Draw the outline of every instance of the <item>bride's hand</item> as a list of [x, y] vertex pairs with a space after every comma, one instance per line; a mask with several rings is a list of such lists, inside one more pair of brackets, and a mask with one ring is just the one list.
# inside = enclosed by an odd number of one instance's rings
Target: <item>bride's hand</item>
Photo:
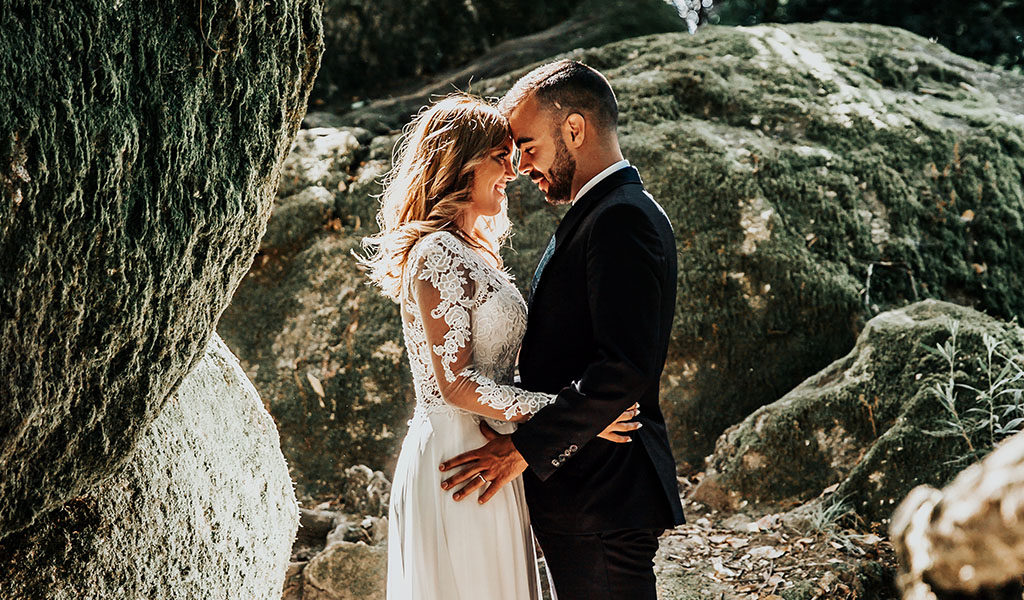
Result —
[[622, 435], [637, 430], [642, 426], [641, 423], [630, 421], [640, 412], [638, 402], [619, 415], [616, 419], [597, 436], [611, 442], [622, 443], [632, 442], [632, 438], [627, 435]]

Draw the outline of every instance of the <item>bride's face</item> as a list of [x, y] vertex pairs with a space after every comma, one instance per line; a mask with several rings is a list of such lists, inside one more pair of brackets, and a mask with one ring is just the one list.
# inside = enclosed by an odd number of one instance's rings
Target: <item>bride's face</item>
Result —
[[510, 137], [504, 144], [490, 151], [481, 163], [476, 166], [474, 172], [470, 209], [476, 216], [493, 216], [499, 214], [503, 209], [503, 204], [506, 200], [505, 188], [507, 183], [516, 177], [516, 173], [513, 161], [514, 148]]

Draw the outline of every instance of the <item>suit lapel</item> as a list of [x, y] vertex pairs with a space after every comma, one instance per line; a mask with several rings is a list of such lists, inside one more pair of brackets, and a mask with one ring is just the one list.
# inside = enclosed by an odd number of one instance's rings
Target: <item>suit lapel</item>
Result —
[[542, 283], [545, 268], [558, 254], [560, 249], [564, 247], [586, 215], [605, 197], [617, 188], [630, 183], [643, 184], [636, 167], [630, 166], [614, 172], [599, 182], [585, 194], [577, 200], [567, 212], [559, 224], [540, 261], [534, 275], [530, 295], [530, 307]]

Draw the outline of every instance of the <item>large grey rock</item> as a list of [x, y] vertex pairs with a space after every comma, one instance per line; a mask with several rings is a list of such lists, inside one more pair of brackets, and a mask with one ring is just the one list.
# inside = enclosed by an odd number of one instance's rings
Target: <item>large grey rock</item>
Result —
[[273, 421], [231, 352], [215, 334], [197, 364], [143, 434], [122, 471], [0, 542], [0, 596], [6, 600], [215, 599], [278, 600], [298, 522], [298, 508]]
[[319, 0], [286, 0], [282, 2], [116, 2], [86, 1], [49, 4], [4, 2], [0, 10], [0, 63], [5, 66], [0, 101], [0, 367], [0, 538], [29, 524], [36, 517], [86, 493], [119, 468], [189, 369], [197, 363], [219, 316], [250, 264], [269, 214], [281, 162], [302, 117], [322, 47]]
[[[679, 257], [677, 313], [661, 392], [675, 452], [683, 469], [700, 470], [718, 435], [760, 407], [774, 401], [851, 350], [866, 321], [878, 313], [929, 297], [975, 306], [1003, 319], [1024, 313], [1024, 115], [1024, 77], [965, 59], [906, 31], [878, 26], [825, 24], [704, 29], [697, 33], [647, 36], [569, 53], [607, 74], [621, 104], [620, 137], [624, 151], [675, 225]], [[267, 397], [282, 429], [287, 453], [300, 486], [339, 479], [339, 469], [320, 460], [323, 455], [388, 471], [411, 410], [411, 394], [397, 308], [375, 297], [348, 254], [371, 231], [380, 185], [365, 183], [335, 200], [340, 229], [321, 228], [302, 250], [262, 257], [240, 287], [219, 326]], [[504, 258], [524, 291], [560, 213], [543, 202], [533, 185], [520, 179], [509, 186], [509, 212], [516, 229]], [[348, 182], [387, 171], [387, 151], [378, 159], [352, 163]], [[477, 84], [500, 95], [528, 67]], [[324, 384], [322, 398], [308, 382], [307, 371]], [[243, 325], [259, 320], [257, 336], [249, 336]], [[368, 156], [378, 141], [357, 150]]]
[[[692, 497], [721, 509], [736, 509], [742, 504], [785, 506], [814, 499], [828, 486], [839, 486], [827, 502], [843, 502], [870, 522], [886, 522], [901, 499], [918, 484], [941, 485], [1008, 433], [997, 430], [1023, 414], [1020, 410], [1007, 414], [1001, 405], [1014, 402], [1012, 389], [1024, 390], [1024, 380], [1013, 381], [1024, 352], [1024, 330], [971, 309], [943, 302], [925, 301], [877, 316], [868, 323], [852, 351], [772, 404], [761, 408], [721, 436], [709, 461], [707, 474]], [[955, 348], [953, 376], [956, 385], [987, 389], [1010, 359], [1005, 394], [995, 400], [995, 414], [989, 413], [986, 399], [964, 387], [955, 388], [954, 416], [934, 392], [950, 382], [951, 366], [935, 349], [948, 344]], [[990, 370], [985, 335], [1000, 345], [992, 360], [994, 368]], [[962, 422], [961, 433], [954, 433], [949, 423]], [[956, 322], [955, 339], [948, 329]]]
[[328, 547], [308, 562], [303, 570], [304, 582], [302, 596], [303, 600], [384, 600], [385, 596], [387, 559], [387, 548], [383, 546], [373, 546], [358, 542], [340, 542]]

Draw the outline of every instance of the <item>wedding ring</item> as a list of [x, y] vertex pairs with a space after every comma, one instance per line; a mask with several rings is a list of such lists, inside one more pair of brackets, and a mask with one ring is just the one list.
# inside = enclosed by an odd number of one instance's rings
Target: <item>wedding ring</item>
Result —
[[485, 484], [489, 484], [490, 482], [483, 477], [481, 473], [477, 473], [475, 476], [475, 477], [479, 477]]

